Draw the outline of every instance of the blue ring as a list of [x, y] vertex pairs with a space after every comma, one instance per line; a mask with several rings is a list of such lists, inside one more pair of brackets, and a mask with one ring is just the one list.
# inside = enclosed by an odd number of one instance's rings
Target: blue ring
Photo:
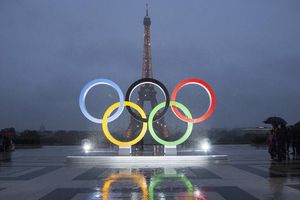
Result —
[[124, 94], [123, 94], [121, 89], [117, 84], [110, 80], [106, 79], [96, 79], [89, 82], [85, 85], [81, 91], [79, 99], [79, 104], [81, 111], [86, 118], [95, 123], [100, 124], [102, 123], [102, 119], [96, 118], [89, 114], [86, 107], [85, 101], [87, 94], [91, 88], [92, 88], [97, 85], [108, 85], [114, 88], [117, 92], [119, 97], [120, 105], [117, 110], [113, 115], [108, 118], [108, 122], [111, 122], [118, 118], [121, 114], [125, 106], [124, 105]]

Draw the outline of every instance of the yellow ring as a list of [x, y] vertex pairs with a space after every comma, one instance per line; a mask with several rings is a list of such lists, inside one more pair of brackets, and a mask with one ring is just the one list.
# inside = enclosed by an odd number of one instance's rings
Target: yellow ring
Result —
[[[113, 104], [105, 111], [103, 118], [102, 125], [103, 132], [107, 139], [112, 143], [119, 146], [131, 146], [139, 142], [144, 136], [147, 130], [147, 122], [143, 122], [142, 130], [141, 131], [139, 135], [134, 139], [130, 141], [124, 142], [118, 140], [113, 137], [110, 133], [108, 129], [107, 122], [108, 124], [108, 118], [113, 111], [120, 106], [120, 102], [117, 102]], [[145, 113], [141, 107], [136, 104], [132, 102], [126, 101], [124, 101], [124, 105], [127, 106], [129, 106], [133, 108], [138, 111], [142, 118], [147, 118]]]

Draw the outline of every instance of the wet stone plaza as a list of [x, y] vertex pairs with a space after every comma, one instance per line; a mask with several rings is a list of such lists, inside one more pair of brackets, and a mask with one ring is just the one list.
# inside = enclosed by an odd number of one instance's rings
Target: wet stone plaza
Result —
[[257, 148], [249, 145], [215, 145], [213, 149], [214, 154], [228, 154], [228, 160], [203, 162], [197, 166], [171, 167], [171, 164], [164, 168], [164, 163], [155, 167], [126, 167], [122, 166], [114, 167], [104, 167], [100, 164], [71, 165], [66, 163], [66, 156], [80, 154], [82, 149], [78, 146], [47, 146], [35, 149], [19, 149], [14, 152], [12, 162], [1, 163], [0, 170], [0, 199], [19, 200], [73, 200], [84, 199], [88, 200], [107, 199], [167, 199], [230, 200], [282, 199], [287, 200], [295, 200], [300, 198], [300, 162], [292, 160], [288, 163], [278, 163], [270, 161], [266, 147]]

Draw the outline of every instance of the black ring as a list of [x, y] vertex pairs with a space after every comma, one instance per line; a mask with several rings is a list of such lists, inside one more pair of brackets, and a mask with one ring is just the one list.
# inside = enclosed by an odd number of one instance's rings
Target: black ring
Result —
[[[166, 104], [163, 110], [156, 115], [155, 116], [153, 121], [155, 121], [161, 118], [167, 111], [169, 107], [170, 102], [170, 98], [169, 93], [167, 89], [164, 84], [157, 80], [152, 78], [143, 78], [134, 82], [128, 89], [126, 93], [125, 100], [126, 101], [130, 101], [130, 96], [136, 86], [137, 86], [144, 83], [145, 84], [151, 84], [151, 83], [160, 87], [164, 93], [165, 95]], [[133, 111], [131, 108], [132, 107], [127, 106], [126, 108], [131, 115], [133, 117], [137, 120], [143, 122], [148, 122], [148, 116], [147, 119], [143, 118], [142, 118], [134, 112]]]

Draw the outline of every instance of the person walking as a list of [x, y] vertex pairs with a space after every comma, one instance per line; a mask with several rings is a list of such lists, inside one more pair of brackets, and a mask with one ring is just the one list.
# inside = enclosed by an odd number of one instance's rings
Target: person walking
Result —
[[286, 159], [287, 158], [287, 154], [288, 140], [288, 134], [286, 126], [282, 124], [278, 129], [277, 127], [277, 147], [278, 161], [281, 161]]
[[273, 134], [274, 142], [276, 146], [276, 156], [278, 161], [281, 161], [286, 159], [287, 157], [287, 153], [289, 148], [290, 140], [288, 134], [288, 132], [286, 126], [287, 122], [282, 118], [280, 117], [275, 116], [271, 117], [268, 117], [266, 120], [262, 121], [266, 124], [271, 124], [273, 128]]
[[276, 142], [273, 128], [268, 134], [267, 139], [268, 151], [272, 160], [274, 160], [276, 157]]

